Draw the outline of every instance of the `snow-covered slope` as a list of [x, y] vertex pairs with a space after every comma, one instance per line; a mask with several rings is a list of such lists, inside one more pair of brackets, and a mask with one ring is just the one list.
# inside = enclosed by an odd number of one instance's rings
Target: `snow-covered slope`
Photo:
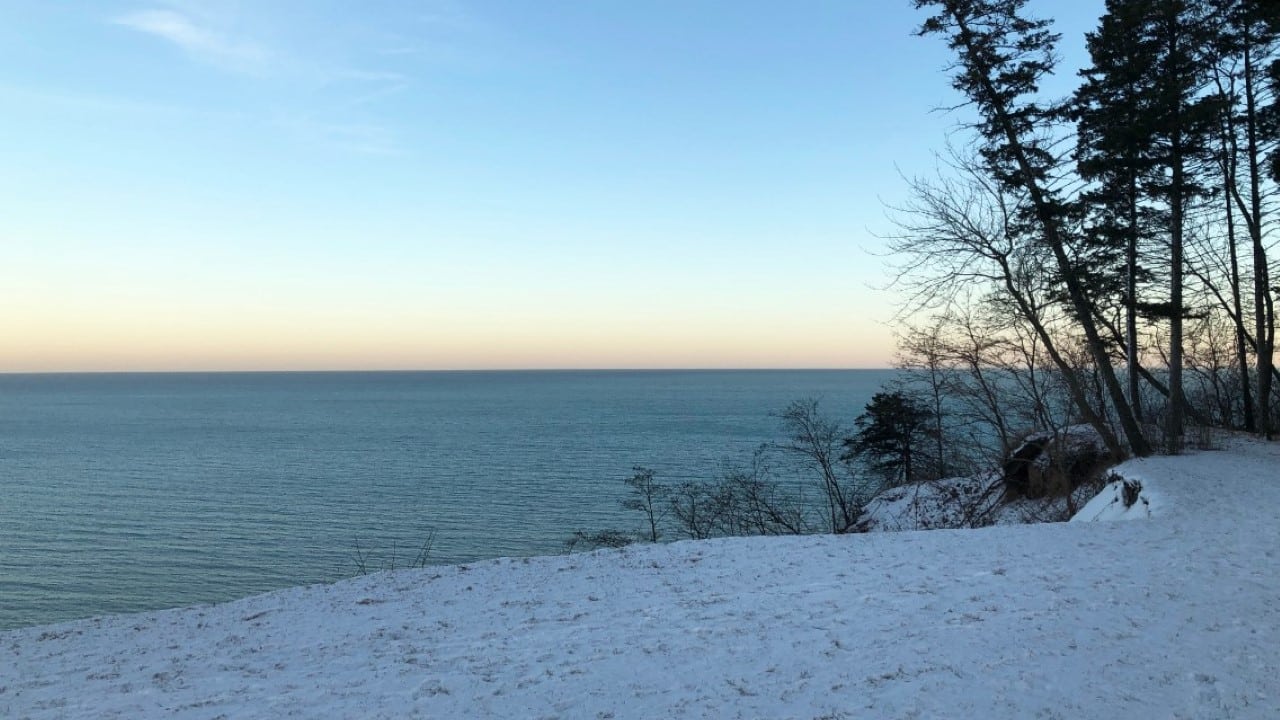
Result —
[[[998, 472], [985, 475], [949, 478], [900, 486], [881, 492], [868, 502], [856, 526], [861, 532], [899, 532], [909, 530], [929, 530], [943, 528], [968, 528], [999, 525], [1053, 522], [1068, 519], [1067, 498], [1057, 497], [1005, 499], [1005, 483]], [[1072, 493], [1075, 508], [1084, 505], [1096, 491], [1096, 487], [1082, 486]]]
[[998, 474], [993, 473], [985, 476], [946, 478], [934, 481], [909, 484], [882, 491], [868, 502], [859, 518], [858, 529], [864, 532], [897, 532], [908, 530], [972, 527], [995, 523], [984, 521], [998, 508], [1003, 497], [1003, 483]]
[[382, 574], [330, 585], [293, 589], [217, 606], [102, 618], [0, 634], [0, 718], [668, 718], [1280, 718], [1280, 447], [1243, 442], [1225, 452], [1131, 462], [1120, 468], [1160, 499], [1153, 516], [1129, 522], [1087, 522], [831, 537], [730, 539]]
[[[1087, 425], [1073, 425], [1052, 433], [1045, 432], [1028, 435], [1015, 450], [1002, 469], [974, 476], [952, 477], [894, 487], [879, 493], [868, 502], [858, 520], [857, 529], [862, 532], [893, 532], [947, 528], [973, 528], [994, 525], [1058, 522], [1069, 518], [1073, 508], [1079, 508], [1097, 493], [1098, 486], [1091, 481], [1109, 465], [1105, 443], [1095, 429]], [[1074, 486], [1069, 503], [1064, 493], [1067, 481]]]

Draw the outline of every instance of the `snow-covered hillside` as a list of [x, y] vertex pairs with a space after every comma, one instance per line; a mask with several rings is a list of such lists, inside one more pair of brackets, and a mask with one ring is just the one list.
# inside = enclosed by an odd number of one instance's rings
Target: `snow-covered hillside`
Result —
[[[877, 494], [866, 504], [856, 526], [860, 532], [893, 532], [950, 528], [974, 528], [995, 525], [1059, 522], [1071, 518], [1073, 508], [1079, 508], [1097, 494], [1107, 466], [1107, 451], [1101, 436], [1090, 425], [1067, 426], [1057, 433], [1038, 433], [1026, 437], [1013, 453], [1014, 458], [1000, 470], [970, 476], [952, 477], [892, 487]], [[1064, 493], [1068, 482], [1075, 487], [1068, 503]]]
[[1106, 497], [1081, 512], [1135, 520], [827, 537], [729, 539], [374, 575], [332, 585], [292, 589], [222, 605], [104, 618], [0, 634], [0, 718], [668, 718], [1277, 718], [1280, 706], [1280, 447], [1241, 441], [1223, 452], [1129, 462], [1120, 471], [1141, 480], [1150, 501], [1143, 513], [1102, 512]]

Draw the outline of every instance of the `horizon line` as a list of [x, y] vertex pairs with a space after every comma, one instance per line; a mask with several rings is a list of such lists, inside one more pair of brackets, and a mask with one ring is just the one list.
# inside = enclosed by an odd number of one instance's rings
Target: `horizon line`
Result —
[[157, 375], [200, 374], [282, 374], [399, 373], [516, 373], [623, 372], [786, 372], [879, 371], [899, 369], [891, 366], [823, 367], [770, 367], [547, 367], [473, 368], [381, 368], [275, 369], [160, 369], [78, 370], [0, 370], [0, 376], [41, 375], [126, 375], [149, 374]]

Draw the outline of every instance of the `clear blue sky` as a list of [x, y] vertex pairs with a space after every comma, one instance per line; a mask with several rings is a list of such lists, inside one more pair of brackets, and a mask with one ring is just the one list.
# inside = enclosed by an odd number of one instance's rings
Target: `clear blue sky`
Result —
[[[754, 1], [520, 0], [212, 0], [61, 2], [0, 2], [0, 240], [0, 370], [594, 367], [883, 367], [892, 359], [891, 304], [876, 235], [890, 230], [882, 205], [902, 199], [900, 173], [927, 173], [957, 118], [929, 111], [958, 101], [941, 70], [949, 58], [939, 39], [911, 36], [921, 18], [907, 0]], [[1084, 33], [1101, 12], [1102, 2], [1042, 2], [1032, 6], [1058, 17], [1068, 63], [1080, 64]]]

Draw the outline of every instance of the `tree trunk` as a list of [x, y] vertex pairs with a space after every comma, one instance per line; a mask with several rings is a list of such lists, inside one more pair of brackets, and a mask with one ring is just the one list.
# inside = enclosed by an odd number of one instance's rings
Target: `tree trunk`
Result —
[[1122, 448], [1117, 437], [1103, 417], [1097, 413], [1089, 402], [1085, 390], [1080, 383], [1075, 370], [1060, 353], [1038, 315], [1014, 283], [1012, 273], [1005, 260], [1001, 258], [1000, 262], [1004, 276], [1003, 280], [1007, 291], [1017, 304], [1021, 313], [1031, 325], [1036, 335], [1044, 345], [1047, 353], [1062, 374], [1073, 402], [1084, 419], [1089, 424], [1099, 433], [1110, 453], [1118, 457], [1123, 455]]
[[[1126, 301], [1125, 305], [1126, 321], [1125, 331], [1126, 337], [1126, 359], [1130, 401], [1136, 420], [1142, 422], [1142, 409], [1139, 379], [1139, 359], [1137, 333], [1137, 266], [1138, 234], [1138, 193], [1136, 172], [1131, 171], [1129, 175], [1128, 200], [1129, 223], [1126, 246]], [[1134, 163], [1129, 164], [1131, 169]]]
[[1233, 325], [1235, 330], [1236, 359], [1241, 381], [1242, 399], [1243, 427], [1248, 432], [1254, 432], [1256, 428], [1254, 413], [1252, 385], [1250, 378], [1246, 332], [1243, 321], [1242, 295], [1234, 212], [1230, 194], [1229, 184], [1234, 183], [1234, 160], [1228, 156], [1229, 148], [1224, 142], [1222, 163], [1224, 178], [1225, 215], [1229, 255], [1230, 289]]
[[1181, 86], [1181, 73], [1178, 66], [1181, 57], [1178, 3], [1169, 3], [1164, 18], [1167, 44], [1166, 65], [1163, 81], [1169, 90], [1170, 131], [1168, 164], [1171, 174], [1168, 196], [1170, 215], [1170, 327], [1169, 379], [1170, 399], [1166, 430], [1166, 450], [1171, 454], [1180, 451], [1184, 429], [1183, 352], [1183, 275], [1184, 271], [1183, 246], [1185, 195], [1185, 165], [1182, 124], [1185, 99]]
[[1171, 218], [1170, 289], [1170, 346], [1169, 369], [1170, 404], [1166, 431], [1167, 451], [1175, 454], [1181, 447], [1184, 421], [1183, 408], [1184, 402], [1183, 379], [1183, 243], [1184, 171], [1180, 135], [1180, 131], [1175, 131], [1171, 149], [1172, 169], [1172, 179], [1170, 195]]
[[1272, 372], [1274, 365], [1274, 306], [1270, 291], [1269, 267], [1262, 232], [1261, 176], [1259, 158], [1258, 125], [1255, 75], [1256, 71], [1252, 56], [1252, 39], [1247, 18], [1243, 25], [1243, 70], [1245, 85], [1247, 148], [1246, 153], [1249, 166], [1250, 198], [1251, 216], [1248, 223], [1252, 242], [1254, 279], [1255, 321], [1256, 328], [1259, 419], [1258, 431], [1264, 438], [1271, 439], [1272, 430]]

